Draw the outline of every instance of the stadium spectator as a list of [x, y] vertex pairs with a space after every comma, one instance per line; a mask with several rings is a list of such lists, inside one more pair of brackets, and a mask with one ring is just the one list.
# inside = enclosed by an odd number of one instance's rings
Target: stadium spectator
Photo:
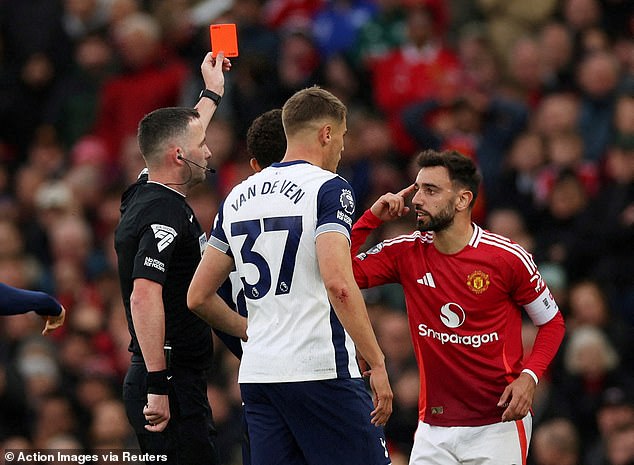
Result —
[[600, 176], [599, 169], [596, 163], [584, 159], [584, 145], [582, 136], [576, 131], [570, 131], [552, 134], [545, 142], [546, 146], [547, 161], [538, 174], [535, 184], [535, 202], [539, 205], [545, 205], [552, 192], [553, 186], [558, 178], [565, 172], [571, 172], [580, 182], [588, 199], [592, 197], [597, 193], [600, 183]]
[[584, 143], [584, 159], [596, 162], [602, 159], [611, 139], [614, 135], [614, 113], [618, 92], [623, 84], [617, 59], [612, 52], [599, 51], [584, 56], [579, 66], [576, 76], [577, 84], [581, 90], [580, 109], [578, 128]]
[[587, 447], [583, 463], [586, 465], [593, 465], [599, 463], [609, 463], [606, 454], [607, 440], [614, 433], [621, 428], [625, 428], [630, 424], [634, 423], [634, 402], [631, 397], [631, 393], [629, 393], [621, 387], [615, 386], [607, 389], [602, 393], [601, 402], [596, 413], [596, 421], [600, 435], [591, 442]]
[[368, 21], [360, 28], [359, 35], [353, 50], [353, 55], [356, 65], [364, 68], [372, 65], [375, 60], [379, 59], [400, 46], [406, 41], [406, 29], [405, 25], [406, 17], [406, 12], [400, 0], [378, 0], [377, 3], [378, 10], [373, 18]]
[[530, 462], [533, 465], [579, 465], [581, 456], [580, 440], [574, 424], [569, 419], [563, 418], [555, 418], [543, 423], [536, 428], [532, 442], [533, 455], [534, 459]]
[[501, 167], [500, 178], [497, 184], [497, 188], [489, 192], [488, 201], [492, 211], [498, 208], [517, 208], [521, 205], [520, 213], [527, 222], [527, 226], [530, 230], [536, 220], [539, 209], [536, 200], [537, 179], [547, 160], [543, 139], [538, 133], [528, 130], [517, 135], [505, 157], [503, 166]]
[[597, 437], [598, 429], [596, 421], [596, 414], [602, 399], [603, 392], [612, 387], [621, 387], [628, 392], [633, 392], [634, 380], [631, 373], [625, 372], [618, 369], [621, 363], [620, 356], [615, 350], [615, 346], [600, 329], [592, 326], [585, 326], [574, 329], [565, 342], [563, 348], [564, 360], [564, 370], [557, 386], [556, 396], [560, 407], [574, 423], [578, 430], [583, 444], [590, 444], [593, 438]]
[[443, 102], [450, 102], [458, 96], [462, 69], [457, 54], [444, 43], [444, 37], [440, 35], [435, 27], [437, 19], [434, 15], [435, 11], [423, 2], [412, 2], [416, 5], [408, 7], [406, 25], [406, 40], [397, 48], [376, 59], [368, 68], [371, 78], [374, 104], [388, 117], [394, 142], [399, 151], [408, 159], [410, 153], [415, 150], [411, 140], [405, 132], [401, 122], [401, 112], [410, 103], [434, 97]]
[[139, 121], [144, 115], [156, 108], [174, 106], [180, 102], [184, 83], [189, 71], [187, 65], [171, 51], [162, 48], [161, 31], [157, 22], [152, 16], [142, 13], [136, 13], [123, 18], [113, 30], [117, 53], [122, 65], [122, 70], [108, 79], [101, 88], [95, 122], [91, 133], [102, 139], [107, 150], [109, 162], [117, 166], [121, 163], [120, 156], [123, 140], [130, 135], [134, 135]]
[[312, 32], [321, 55], [323, 61], [327, 61], [335, 54], [349, 55], [358, 39], [359, 31], [362, 27], [375, 17], [378, 7], [375, 2], [364, 0], [326, 0], [316, 13], [312, 23]]

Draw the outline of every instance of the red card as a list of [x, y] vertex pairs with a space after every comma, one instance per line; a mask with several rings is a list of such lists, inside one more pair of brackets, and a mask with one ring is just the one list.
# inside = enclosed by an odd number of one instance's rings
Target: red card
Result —
[[215, 58], [220, 51], [224, 52], [224, 57], [237, 57], [238, 53], [237, 32], [235, 24], [213, 24], [209, 26], [212, 52], [212, 54]]

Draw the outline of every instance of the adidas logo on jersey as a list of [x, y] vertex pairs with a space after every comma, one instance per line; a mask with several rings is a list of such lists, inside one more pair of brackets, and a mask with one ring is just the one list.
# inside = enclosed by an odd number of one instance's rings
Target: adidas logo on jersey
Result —
[[154, 233], [155, 238], [158, 239], [157, 246], [159, 252], [161, 252], [168, 246], [172, 243], [177, 235], [177, 232], [171, 227], [159, 224], [152, 224], [151, 226]]
[[435, 282], [430, 272], [427, 272], [422, 278], [417, 280], [417, 283], [424, 285], [429, 287], [436, 288]]

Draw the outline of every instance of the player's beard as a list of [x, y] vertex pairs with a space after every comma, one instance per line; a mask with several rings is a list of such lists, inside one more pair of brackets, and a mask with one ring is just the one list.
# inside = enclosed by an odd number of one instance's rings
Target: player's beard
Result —
[[445, 208], [435, 215], [432, 215], [427, 212], [424, 212], [428, 214], [422, 218], [417, 220], [417, 229], [422, 232], [432, 231], [437, 232], [443, 231], [453, 224], [455, 213], [453, 203], [448, 202]]

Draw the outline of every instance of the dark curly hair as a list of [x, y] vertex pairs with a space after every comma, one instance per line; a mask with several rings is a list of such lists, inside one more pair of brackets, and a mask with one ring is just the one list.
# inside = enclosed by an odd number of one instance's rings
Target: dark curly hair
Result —
[[256, 118], [248, 129], [246, 141], [247, 145], [247, 151], [250, 156], [256, 159], [261, 168], [265, 168], [275, 162], [279, 162], [284, 156], [286, 149], [286, 138], [282, 123], [282, 109], [273, 109], [263, 114]]

